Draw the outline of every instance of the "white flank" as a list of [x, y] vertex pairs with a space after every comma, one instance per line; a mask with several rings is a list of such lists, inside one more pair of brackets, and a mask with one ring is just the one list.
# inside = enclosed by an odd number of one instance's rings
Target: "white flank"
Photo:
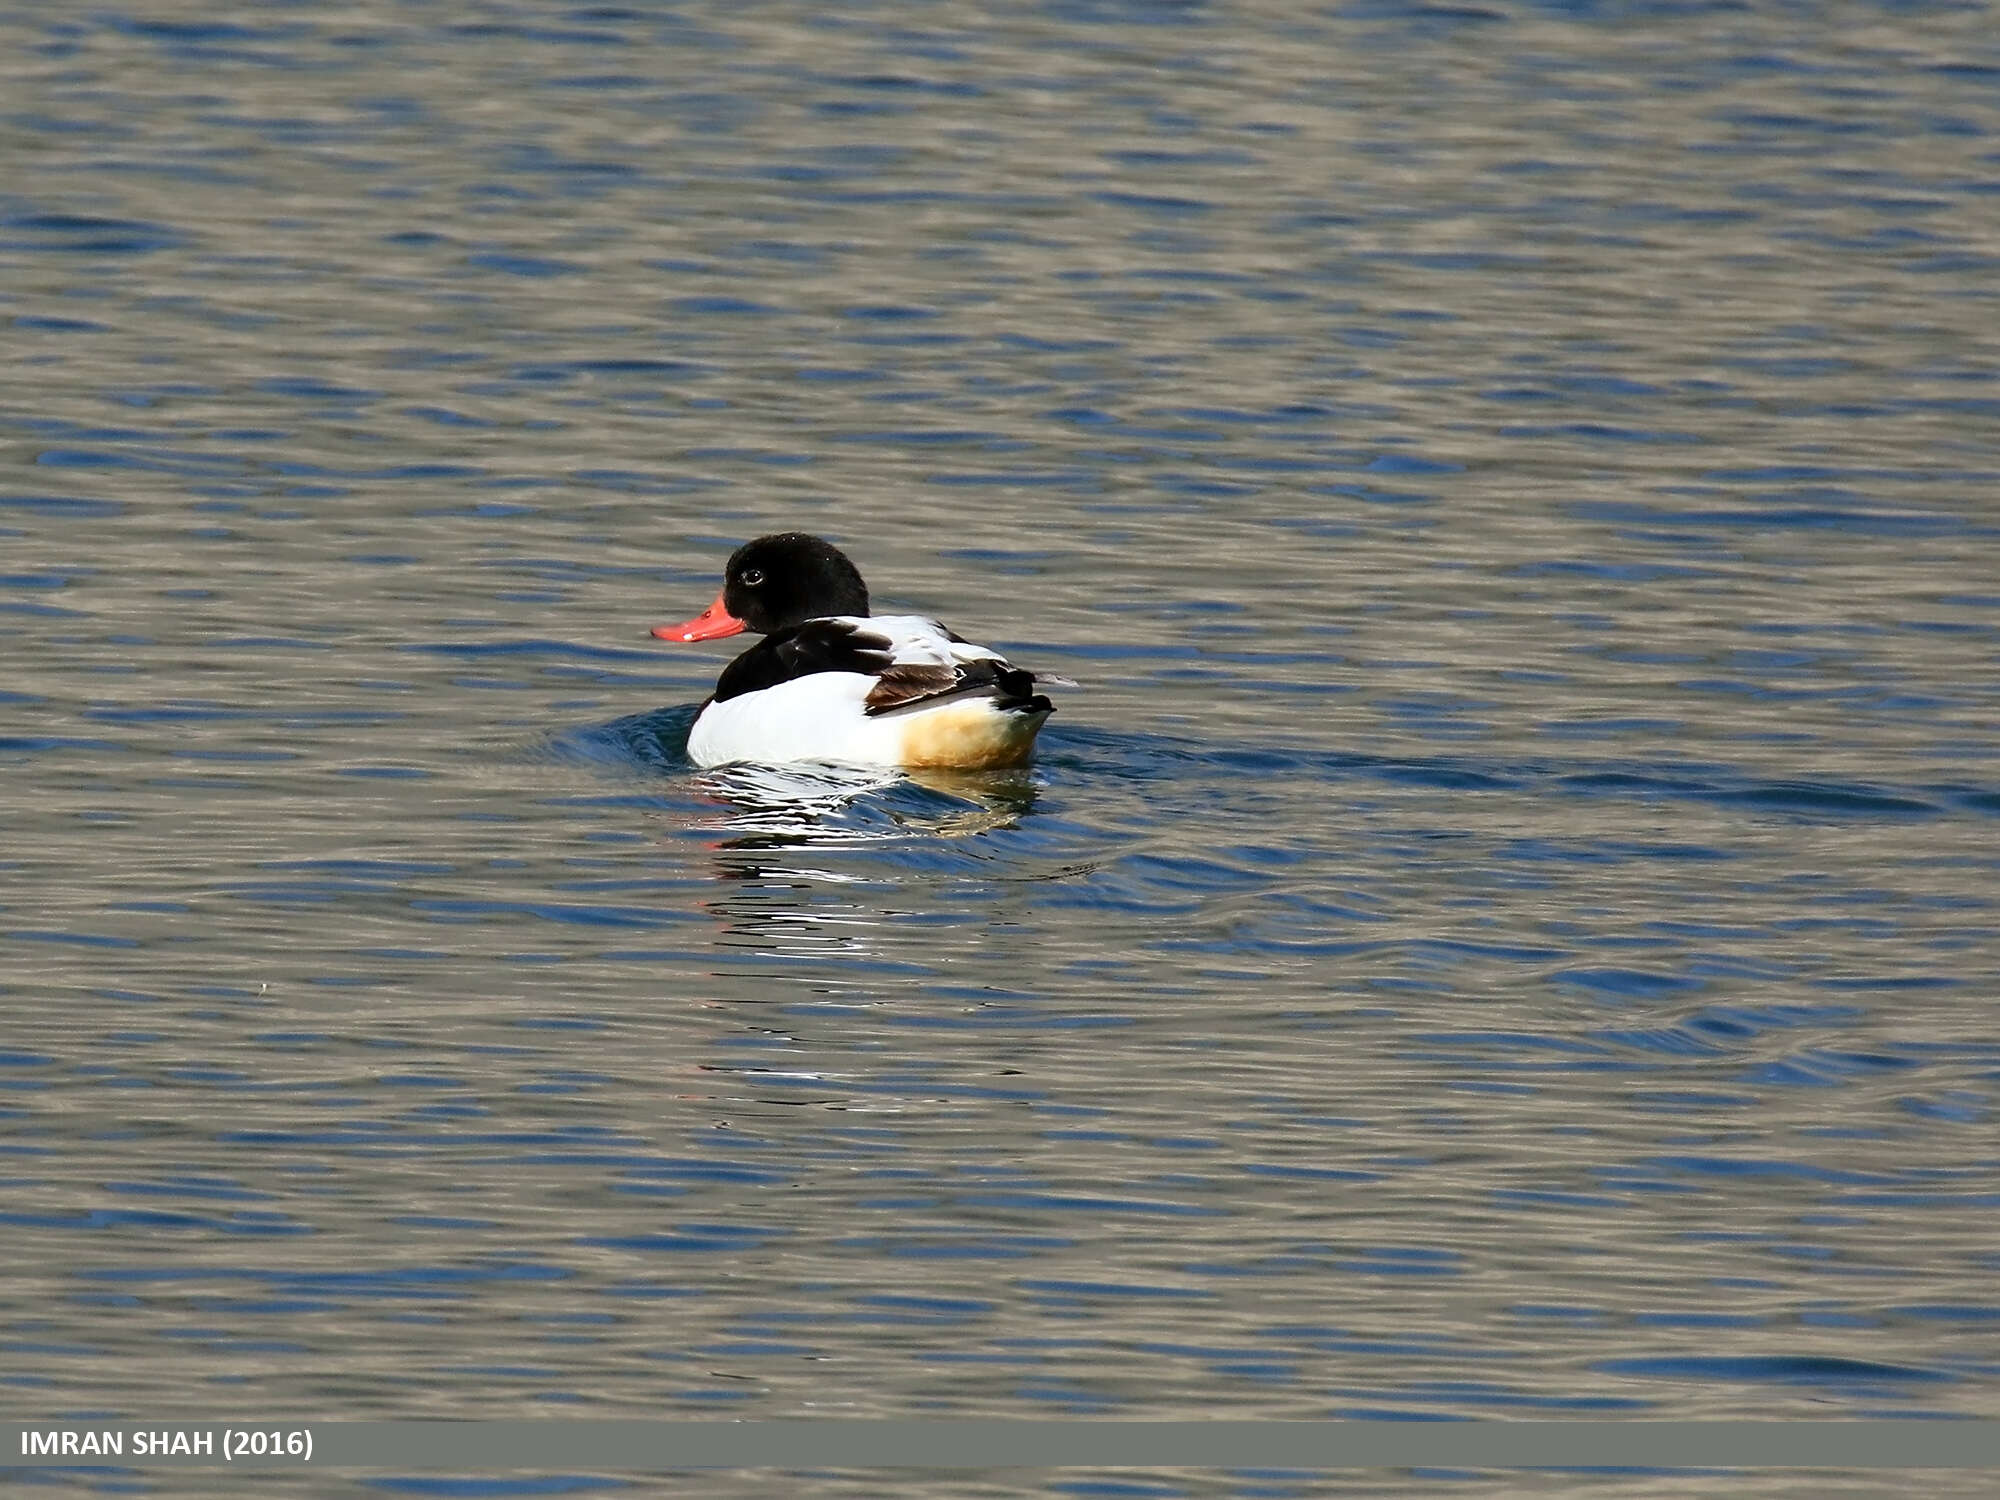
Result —
[[[821, 672], [706, 706], [687, 744], [690, 758], [702, 767], [741, 762], [769, 764], [815, 761], [877, 767], [1018, 765], [1025, 762], [1045, 714], [999, 711], [985, 694], [928, 700], [874, 717], [865, 712], [865, 700], [878, 679], [869, 673]], [[939, 623], [921, 616], [836, 617], [870, 634], [888, 639], [895, 665], [946, 667], [978, 660], [1005, 660], [989, 648], [950, 640]]]

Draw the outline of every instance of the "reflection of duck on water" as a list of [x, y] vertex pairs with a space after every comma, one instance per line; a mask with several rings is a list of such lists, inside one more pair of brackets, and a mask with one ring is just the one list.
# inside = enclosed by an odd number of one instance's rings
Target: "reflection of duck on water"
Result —
[[[854, 767], [733, 765], [697, 772], [692, 786], [724, 807], [695, 827], [728, 835], [711, 844], [717, 891], [700, 904], [721, 924], [718, 945], [772, 957], [804, 958], [874, 953], [887, 928], [899, 928], [917, 912], [904, 895], [902, 849], [917, 850], [934, 838], [958, 839], [1013, 825], [1033, 807], [1036, 791], [1024, 773], [915, 773]], [[881, 852], [879, 858], [856, 858], [870, 847]], [[943, 940], [927, 927], [929, 944]]]
[[766, 637], [728, 665], [694, 725], [687, 751], [696, 764], [826, 762], [875, 767], [987, 769], [1025, 765], [1053, 704], [1037, 690], [1036, 677], [988, 648], [967, 642], [937, 622], [920, 616], [875, 616], [859, 572], [845, 555], [820, 538], [794, 532], [762, 537], [739, 548], [727, 562], [723, 588], [710, 608], [689, 621], [653, 628], [655, 637], [683, 642], [720, 638], [750, 630]]
[[714, 846], [719, 850], [765, 850], [805, 846], [863, 845], [904, 838], [913, 833], [959, 838], [1011, 825], [1034, 807], [1036, 788], [1021, 772], [904, 771], [846, 766], [732, 764], [698, 772], [693, 783], [695, 790], [727, 806], [728, 811], [702, 826], [733, 835]]

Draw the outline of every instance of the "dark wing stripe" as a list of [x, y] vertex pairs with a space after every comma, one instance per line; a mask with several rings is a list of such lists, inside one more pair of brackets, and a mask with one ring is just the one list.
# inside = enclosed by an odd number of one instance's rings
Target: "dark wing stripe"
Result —
[[882, 673], [864, 701], [865, 711], [872, 716], [894, 708], [956, 692], [965, 684], [965, 671], [953, 667], [903, 664], [892, 666]]
[[892, 666], [893, 646], [887, 638], [834, 619], [820, 619], [768, 636], [732, 661], [719, 677], [714, 698], [719, 702], [823, 672], [845, 672], [872, 676]]
[[996, 709], [1052, 712], [1050, 701], [1034, 691], [1034, 674], [998, 659], [976, 659], [953, 667], [913, 665], [899, 665], [884, 671], [865, 701], [865, 712], [872, 716], [912, 706], [937, 698], [981, 690], [990, 696]]

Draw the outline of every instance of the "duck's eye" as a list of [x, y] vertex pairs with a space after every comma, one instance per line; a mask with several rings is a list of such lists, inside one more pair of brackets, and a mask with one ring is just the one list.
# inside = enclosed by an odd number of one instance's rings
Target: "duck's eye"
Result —
[[740, 582], [747, 587], [759, 587], [765, 580], [765, 575], [762, 570], [753, 568], [745, 571], [740, 575]]

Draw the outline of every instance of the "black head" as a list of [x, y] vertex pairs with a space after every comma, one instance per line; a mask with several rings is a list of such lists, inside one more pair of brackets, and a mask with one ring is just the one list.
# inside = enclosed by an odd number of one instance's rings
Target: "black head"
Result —
[[742, 621], [749, 631], [767, 634], [801, 624], [806, 620], [834, 615], [866, 616], [869, 612], [869, 595], [857, 568], [842, 552], [824, 540], [798, 531], [764, 536], [743, 545], [731, 556], [725, 570], [722, 601], [729, 614]]
[[727, 637], [746, 630], [766, 635], [793, 627], [812, 619], [835, 615], [865, 616], [870, 612], [866, 587], [851, 561], [825, 540], [802, 533], [792, 532], [761, 537], [740, 547], [726, 563], [724, 587], [707, 610], [690, 621], [653, 627], [654, 637], [678, 641], [697, 641]]

